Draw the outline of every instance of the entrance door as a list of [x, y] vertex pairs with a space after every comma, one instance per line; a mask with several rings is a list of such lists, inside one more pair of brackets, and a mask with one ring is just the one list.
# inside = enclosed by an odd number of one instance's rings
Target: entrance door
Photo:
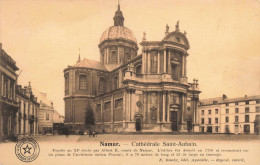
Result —
[[244, 133], [250, 133], [250, 125], [244, 125]]
[[212, 133], [212, 126], [208, 126], [207, 128], [207, 132]]
[[177, 111], [171, 111], [170, 114], [171, 127], [172, 131], [177, 131]]
[[141, 120], [142, 119], [138, 118], [136, 120], [136, 126], [135, 124], [136, 128], [136, 131], [141, 131]]

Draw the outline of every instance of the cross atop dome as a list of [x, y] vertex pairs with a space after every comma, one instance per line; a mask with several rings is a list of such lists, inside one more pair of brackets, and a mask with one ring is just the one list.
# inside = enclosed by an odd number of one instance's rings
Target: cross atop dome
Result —
[[124, 19], [122, 11], [120, 9], [120, 5], [118, 1], [118, 8], [116, 12], [115, 11], [115, 15], [113, 19], [114, 19], [114, 26], [124, 26]]

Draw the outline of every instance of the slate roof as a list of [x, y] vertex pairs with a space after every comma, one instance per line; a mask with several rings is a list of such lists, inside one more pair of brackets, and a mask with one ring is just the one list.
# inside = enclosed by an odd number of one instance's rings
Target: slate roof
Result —
[[75, 67], [80, 67], [85, 68], [83, 67], [90, 68], [101, 70], [107, 71], [107, 68], [101, 63], [97, 61], [92, 60], [84, 58], [84, 59], [72, 66]]
[[213, 103], [213, 101], [217, 101], [217, 104], [230, 103], [241, 102], [245, 101], [258, 100], [260, 99], [260, 95], [256, 95], [252, 96], [248, 96], [242, 97], [230, 98], [224, 99], [221, 97], [212, 98], [206, 99], [201, 99], [200, 102], [202, 103], [202, 107], [204, 105], [212, 105]]

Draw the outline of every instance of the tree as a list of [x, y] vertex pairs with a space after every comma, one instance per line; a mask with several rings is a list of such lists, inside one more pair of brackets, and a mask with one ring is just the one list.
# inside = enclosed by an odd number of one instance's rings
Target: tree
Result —
[[85, 119], [85, 126], [86, 124], [87, 128], [91, 128], [90, 127], [95, 125], [95, 119], [93, 110], [91, 106], [90, 105], [89, 103], [87, 107], [86, 106]]

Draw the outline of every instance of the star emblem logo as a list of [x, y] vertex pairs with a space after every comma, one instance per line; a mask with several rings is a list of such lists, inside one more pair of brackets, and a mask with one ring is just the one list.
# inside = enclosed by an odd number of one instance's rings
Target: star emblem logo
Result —
[[25, 154], [28, 152], [30, 154], [31, 154], [30, 151], [32, 148], [28, 146], [28, 143], [27, 145], [24, 149], [23, 147], [24, 151], [24, 155]]

